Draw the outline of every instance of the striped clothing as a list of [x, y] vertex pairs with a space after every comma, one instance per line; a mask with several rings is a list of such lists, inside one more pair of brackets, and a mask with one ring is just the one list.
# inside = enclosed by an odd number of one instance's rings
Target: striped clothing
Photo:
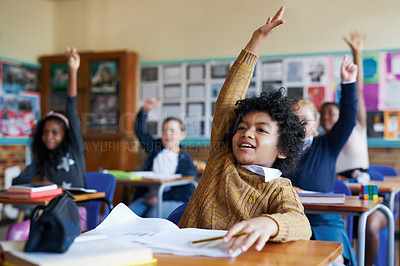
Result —
[[251, 172], [238, 164], [232, 152], [222, 145], [222, 139], [229, 128], [236, 101], [245, 97], [246, 91], [254, 69], [258, 56], [243, 50], [230, 70], [216, 103], [216, 109], [213, 121], [210, 146], [210, 153], [206, 168], [179, 224], [180, 227], [188, 227], [227, 230], [236, 223], [251, 218], [263, 216], [272, 218], [278, 225], [278, 234], [270, 241], [285, 242], [294, 240], [307, 239], [311, 238], [311, 230], [302, 205], [289, 180], [285, 178], [280, 178], [264, 183], [264, 177]]

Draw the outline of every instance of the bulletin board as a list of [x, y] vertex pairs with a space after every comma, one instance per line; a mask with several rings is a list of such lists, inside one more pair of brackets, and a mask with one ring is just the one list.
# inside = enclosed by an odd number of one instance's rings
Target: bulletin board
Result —
[[40, 68], [38, 64], [33, 64], [21, 62], [16, 60], [0, 58], [0, 143], [10, 144], [8, 143], [19, 144], [17, 143], [25, 144], [30, 137], [34, 126], [38, 121], [40, 113], [39, 72]]
[[[236, 58], [213, 58], [215, 59], [174, 61], [164, 62], [140, 62], [140, 74], [139, 107], [149, 97], [162, 98], [158, 107], [149, 113], [148, 131], [154, 135], [159, 136], [161, 132], [161, 123], [166, 116], [176, 116], [183, 120], [186, 125], [188, 138], [209, 138], [216, 99], [230, 67]], [[349, 60], [352, 60], [351, 52], [335, 52], [337, 53], [280, 55], [272, 56], [260, 56], [250, 83], [246, 97], [259, 94], [264, 91], [285, 87], [287, 96], [291, 98], [310, 98], [318, 108], [325, 102], [340, 102], [340, 67], [344, 54], [349, 54]], [[364, 97], [368, 114], [368, 137], [374, 137], [383, 138], [385, 129], [384, 112], [390, 110], [400, 110], [400, 50], [392, 51], [368, 51], [363, 53], [364, 83]], [[400, 138], [400, 133], [392, 135]]]

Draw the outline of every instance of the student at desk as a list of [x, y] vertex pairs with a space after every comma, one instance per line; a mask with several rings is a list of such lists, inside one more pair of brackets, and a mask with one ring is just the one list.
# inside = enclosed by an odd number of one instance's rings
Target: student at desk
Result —
[[[356, 126], [354, 128], [346, 144], [341, 151], [338, 158], [336, 166], [336, 174], [350, 179], [354, 179], [360, 184], [365, 185], [370, 181], [370, 177], [368, 173], [369, 163], [367, 137], [367, 116], [363, 92], [364, 87], [363, 76], [362, 50], [366, 36], [358, 32], [351, 32], [350, 39], [344, 38], [346, 42], [351, 48], [353, 53], [354, 63], [358, 66], [357, 85], [358, 109]], [[365, 265], [373, 265], [379, 249], [379, 231], [387, 226], [387, 220], [384, 214], [379, 210], [372, 213], [367, 219], [366, 234], [366, 250]], [[326, 132], [330, 131], [337, 122], [340, 112], [340, 106], [335, 103], [328, 102], [323, 104], [320, 111], [321, 115], [321, 125]]]
[[[156, 173], [168, 175], [173, 174], [181, 174], [184, 176], [195, 176], [197, 173], [197, 169], [190, 156], [183, 147], [180, 146], [180, 142], [185, 138], [185, 128], [183, 123], [180, 119], [172, 117], [167, 118], [163, 121], [162, 128], [162, 135], [161, 139], [153, 139], [151, 135], [147, 132], [145, 128], [148, 112], [159, 104], [160, 99], [147, 99], [138, 114], [135, 121], [134, 127], [135, 133], [139, 140], [141, 146], [145, 149], [148, 154], [143, 171], [152, 171]], [[163, 193], [163, 209], [162, 218], [167, 218], [170, 213], [176, 208], [184, 203], [188, 202], [194, 190], [193, 185], [186, 185], [173, 187]], [[157, 217], [157, 203], [158, 197], [155, 191], [151, 191], [144, 195], [143, 189], [139, 189], [135, 191], [142, 195], [133, 202], [129, 207], [138, 215], [144, 217]]]
[[69, 74], [69, 80], [67, 92], [66, 115], [51, 111], [43, 119], [39, 121], [35, 128], [32, 142], [33, 162], [17, 177], [12, 182], [13, 185], [25, 183], [29, 183], [36, 175], [40, 175], [40, 179], [50, 181], [64, 188], [75, 187], [82, 187], [86, 188], [86, 174], [83, 139], [81, 133], [81, 126], [77, 109], [77, 75], [80, 62], [80, 57], [75, 47], [72, 48], [68, 47], [66, 52]]
[[[334, 188], [336, 174], [335, 170], [337, 158], [342, 148], [345, 144], [353, 129], [356, 121], [357, 109], [356, 84], [357, 66], [347, 60], [347, 56], [344, 57], [341, 67], [341, 78], [342, 82], [341, 99], [341, 109], [338, 121], [333, 127], [332, 130], [321, 136], [317, 136], [318, 120], [318, 111], [314, 104], [308, 99], [299, 99], [293, 107], [303, 122], [306, 128], [305, 144], [299, 164], [299, 168], [297, 172], [288, 176], [298, 191], [303, 189], [312, 191], [325, 192], [333, 192]], [[311, 214], [307, 215], [311, 224], [314, 239], [339, 242], [343, 244], [343, 253], [338, 260], [339, 264], [344, 262], [348, 265], [356, 265], [356, 257], [346, 233], [344, 222], [340, 215], [334, 215]]]
[[250, 40], [232, 66], [218, 97], [212, 127], [209, 158], [205, 170], [195, 191], [179, 223], [179, 227], [229, 230], [223, 241], [229, 242], [236, 233], [243, 232], [248, 234], [235, 237], [228, 251], [231, 254], [239, 248], [246, 252], [254, 243], [256, 250], [260, 251], [267, 241], [282, 242], [305, 239], [309, 239], [311, 235], [310, 226], [298, 197], [289, 180], [280, 176], [282, 172], [286, 173], [294, 169], [303, 143], [304, 131], [299, 119], [293, 112], [291, 100], [285, 97], [282, 90], [274, 91], [268, 94], [262, 93], [260, 97], [244, 98], [258, 58], [258, 53], [267, 36], [277, 27], [284, 23], [283, 17], [284, 9], [282, 6], [273, 18], [269, 17], [266, 23], [254, 32]]

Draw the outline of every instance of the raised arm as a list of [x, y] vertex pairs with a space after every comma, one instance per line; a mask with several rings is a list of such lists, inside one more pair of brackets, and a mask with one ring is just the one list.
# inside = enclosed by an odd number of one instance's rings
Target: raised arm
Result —
[[266, 24], [263, 25], [255, 31], [253, 33], [252, 37], [248, 43], [245, 48], [246, 50], [255, 54], [258, 54], [267, 36], [280, 25], [286, 22], [282, 19], [284, 13], [285, 7], [281, 7], [277, 12], [273, 18], [269, 17], [268, 18]]
[[350, 38], [344, 37], [345, 42], [349, 45], [352, 50], [353, 55], [354, 59], [354, 64], [358, 65], [357, 84], [358, 111], [357, 119], [360, 124], [364, 127], [366, 126], [367, 115], [366, 110], [363, 92], [364, 87], [363, 76], [363, 71], [362, 52], [366, 35], [359, 32], [355, 31], [350, 33]]
[[78, 69], [80, 65], [80, 57], [75, 47], [67, 47], [66, 52], [67, 61], [68, 65], [69, 81], [67, 93], [68, 98], [69, 97], [73, 97], [77, 96], [77, 75]]

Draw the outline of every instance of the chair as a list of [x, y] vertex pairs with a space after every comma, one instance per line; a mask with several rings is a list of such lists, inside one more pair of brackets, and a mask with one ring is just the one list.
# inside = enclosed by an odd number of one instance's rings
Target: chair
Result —
[[[350, 189], [345, 183], [345, 182], [339, 179], [335, 179], [335, 183], [334, 190], [335, 193], [342, 193], [351, 197], [352, 193]], [[346, 228], [350, 244], [353, 238], [353, 223], [354, 217], [352, 216], [346, 216]]]
[[[116, 185], [116, 179], [114, 175], [106, 173], [96, 172], [90, 172], [86, 174], [87, 180], [87, 188], [95, 189], [99, 192], [105, 192], [105, 197], [110, 203], [112, 202]], [[87, 230], [90, 230], [94, 228], [99, 224], [100, 220], [100, 213], [101, 201], [92, 200], [87, 203]], [[106, 206], [105, 214], [104, 215], [104, 219], [108, 214], [110, 210], [108, 206]]]
[[177, 225], [178, 225], [179, 222], [188, 204], [189, 203], [184, 203], [178, 207], [172, 212], [171, 213], [166, 219], [172, 222]]
[[[399, 175], [395, 167], [384, 165], [370, 165], [369, 170], [370, 175], [372, 180], [379, 181], [383, 181], [385, 177], [398, 177]], [[387, 250], [388, 228], [386, 227], [379, 232], [379, 248], [376, 259], [374, 263], [375, 266], [387, 265]], [[399, 194], [395, 198], [395, 206], [393, 212], [395, 222], [398, 218], [399, 214]]]

